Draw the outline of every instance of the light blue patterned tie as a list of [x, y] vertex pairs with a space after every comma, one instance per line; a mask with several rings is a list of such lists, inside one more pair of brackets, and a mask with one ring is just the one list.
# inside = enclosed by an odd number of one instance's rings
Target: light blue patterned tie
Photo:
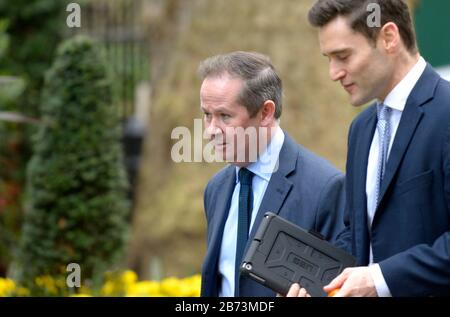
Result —
[[391, 112], [391, 108], [381, 103], [377, 105], [377, 115], [378, 119], [377, 124], [377, 129], [379, 137], [379, 154], [377, 166], [377, 175], [375, 192], [376, 202], [376, 206], [378, 206], [380, 197], [378, 196], [380, 195], [381, 183], [385, 174], [386, 163], [388, 158], [388, 154], [391, 132], [390, 124], [389, 120]]

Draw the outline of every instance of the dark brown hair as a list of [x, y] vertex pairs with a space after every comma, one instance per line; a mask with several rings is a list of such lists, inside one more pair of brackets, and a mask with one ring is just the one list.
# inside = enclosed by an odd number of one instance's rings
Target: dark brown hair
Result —
[[[397, 25], [402, 40], [408, 50], [413, 53], [417, 52], [416, 36], [407, 4], [402, 0], [318, 0], [309, 11], [308, 16], [310, 24], [316, 27], [323, 27], [338, 16], [343, 16], [348, 18], [349, 24], [352, 29], [362, 34], [368, 39], [370, 43], [375, 44], [380, 30], [382, 26], [389, 22], [393, 22]], [[371, 4], [378, 4], [381, 10], [381, 27], [368, 26], [367, 17], [373, 12], [369, 9]]]
[[272, 100], [275, 104], [275, 112], [274, 116], [277, 120], [281, 116], [282, 108], [282, 82], [269, 58], [263, 54], [252, 52], [237, 51], [231, 53], [213, 56], [201, 62], [198, 72], [202, 80], [208, 77], [220, 76], [226, 74], [241, 79], [244, 83], [237, 100], [241, 104], [246, 107], [250, 115], [253, 116], [260, 110], [265, 101]]

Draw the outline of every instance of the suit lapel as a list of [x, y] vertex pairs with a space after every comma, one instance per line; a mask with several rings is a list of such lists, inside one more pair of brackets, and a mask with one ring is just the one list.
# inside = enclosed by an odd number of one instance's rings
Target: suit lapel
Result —
[[395, 137], [386, 167], [386, 174], [381, 183], [380, 196], [379, 202], [382, 202], [384, 196], [403, 158], [409, 144], [413, 136], [417, 126], [423, 114], [423, 110], [415, 105], [407, 104], [404, 111]]
[[269, 211], [278, 214], [293, 185], [291, 181], [288, 180], [286, 176], [294, 170], [297, 162], [298, 152], [298, 147], [292, 139], [285, 132], [285, 139], [279, 155], [279, 161], [278, 170], [274, 173], [272, 175], [263, 198], [250, 233], [249, 239], [247, 244], [247, 248], [252, 240], [265, 213]]
[[354, 160], [353, 158], [354, 169], [353, 173], [354, 179], [354, 189], [355, 197], [352, 197], [354, 204], [354, 210], [365, 212], [356, 212], [354, 216], [357, 217], [354, 228], [356, 235], [361, 238], [354, 241], [356, 248], [357, 258], [362, 260], [361, 264], [366, 265], [369, 260], [369, 254], [370, 236], [367, 224], [367, 201], [366, 190], [367, 170], [369, 153], [376, 125], [377, 118], [376, 115], [376, 106], [372, 106], [372, 111], [366, 119], [363, 125], [362, 131], [358, 131], [357, 142], [354, 151]]
[[222, 183], [222, 187], [224, 191], [223, 195], [217, 195], [217, 202], [215, 203], [216, 209], [214, 212], [214, 224], [213, 233], [211, 238], [211, 242], [212, 248], [209, 249], [218, 254], [222, 240], [223, 231], [228, 214], [230, 206], [231, 199], [234, 189], [236, 183], [235, 172], [235, 167], [230, 165]]
[[409, 96], [402, 115], [386, 167], [386, 173], [381, 185], [380, 196], [380, 205], [397, 171], [415, 132], [418, 125], [423, 115], [423, 110], [421, 106], [433, 98], [435, 89], [440, 77], [432, 69], [428, 64], [427, 67]]
[[[272, 176], [265, 193], [259, 209], [254, 222], [249, 238], [250, 243], [254, 236], [265, 213], [269, 211], [278, 214], [280, 210], [282, 205], [291, 189], [292, 183], [289, 181], [282, 175], [276, 173], [272, 175]], [[249, 244], [247, 242], [247, 247]]]
[[212, 292], [216, 297], [218, 289], [216, 275], [212, 273], [217, 271], [217, 266], [222, 240], [224, 227], [227, 219], [232, 196], [236, 182], [235, 167], [231, 164], [227, 170], [225, 175], [222, 180], [220, 188], [224, 191], [223, 194], [217, 195], [217, 200], [214, 205], [215, 207], [211, 221], [211, 226], [212, 234], [210, 244], [206, 257], [208, 260], [207, 264], [205, 261], [205, 267], [209, 267], [214, 268], [209, 275], [210, 281], [206, 284], [212, 286]]

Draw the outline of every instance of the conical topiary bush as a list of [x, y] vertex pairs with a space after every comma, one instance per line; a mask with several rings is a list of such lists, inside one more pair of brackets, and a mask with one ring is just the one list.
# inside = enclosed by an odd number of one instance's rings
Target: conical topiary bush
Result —
[[87, 37], [76, 37], [63, 43], [59, 48], [53, 65], [47, 74], [42, 99], [42, 124], [34, 139], [34, 152], [27, 171], [27, 204], [18, 264], [18, 277], [24, 285], [36, 290], [36, 277], [48, 275], [60, 282], [55, 295], [62, 295], [69, 291], [64, 281], [68, 273], [65, 269], [70, 262], [80, 264], [82, 281], [91, 280], [102, 276], [102, 272], [113, 265], [120, 257], [126, 239], [127, 225], [126, 221], [129, 205], [126, 199], [127, 182], [122, 157], [120, 124], [118, 119], [118, 109], [113, 106], [111, 80], [99, 47]]

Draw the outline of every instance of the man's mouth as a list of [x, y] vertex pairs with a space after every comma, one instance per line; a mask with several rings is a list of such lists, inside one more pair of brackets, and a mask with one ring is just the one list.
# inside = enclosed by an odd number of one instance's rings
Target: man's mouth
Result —
[[342, 85], [347, 92], [350, 93], [351, 93], [351, 92], [355, 86], [352, 82], [351, 84], [342, 84]]

